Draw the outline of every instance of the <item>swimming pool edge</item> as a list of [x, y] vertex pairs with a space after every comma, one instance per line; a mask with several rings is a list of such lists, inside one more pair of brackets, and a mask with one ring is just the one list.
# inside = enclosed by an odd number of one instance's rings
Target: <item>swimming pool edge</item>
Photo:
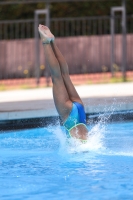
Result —
[[[29, 129], [45, 127], [52, 126], [62, 125], [61, 118], [60, 120], [59, 116], [50, 116], [48, 117], [44, 117], [25, 119], [7, 120], [0, 120], [0, 133], [2, 133], [6, 131], [20, 130], [25, 129]], [[133, 109], [131, 110], [126, 110], [128, 111], [123, 110], [120, 111], [116, 111], [112, 113], [110, 112], [90, 113], [86, 113], [87, 119], [87, 125], [89, 125], [97, 123], [100, 121], [106, 123], [118, 122], [125, 121], [133, 121]]]

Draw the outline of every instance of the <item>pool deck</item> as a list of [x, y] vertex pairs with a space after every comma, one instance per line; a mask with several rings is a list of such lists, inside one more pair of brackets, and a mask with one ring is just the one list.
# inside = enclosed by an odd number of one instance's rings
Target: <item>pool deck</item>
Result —
[[[57, 112], [55, 108], [52, 93], [52, 88], [31, 89], [25, 90], [3, 91], [0, 92], [0, 120], [9, 120], [24, 119], [37, 118], [53, 116], [58, 116]], [[76, 88], [83, 101], [85, 105], [85, 109], [86, 113], [95, 113], [113, 111], [118, 111], [133, 110], [133, 82], [128, 83], [100, 84], [90, 85], [86, 85], [76, 86]]]

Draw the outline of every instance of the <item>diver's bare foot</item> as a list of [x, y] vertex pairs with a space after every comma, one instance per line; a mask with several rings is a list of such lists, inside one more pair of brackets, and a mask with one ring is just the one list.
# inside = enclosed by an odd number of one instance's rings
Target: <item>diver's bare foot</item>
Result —
[[41, 39], [43, 44], [47, 44], [51, 42], [52, 41], [54, 41], [54, 35], [50, 32], [49, 28], [45, 26], [40, 24], [38, 28], [38, 30], [40, 34]]

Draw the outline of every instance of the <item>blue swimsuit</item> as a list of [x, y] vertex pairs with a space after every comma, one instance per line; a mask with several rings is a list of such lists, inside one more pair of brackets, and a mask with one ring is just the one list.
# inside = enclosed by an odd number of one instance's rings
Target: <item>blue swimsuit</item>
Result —
[[87, 129], [86, 122], [86, 117], [83, 105], [77, 102], [73, 102], [72, 110], [71, 111], [68, 117], [64, 123], [63, 125], [64, 125], [67, 130], [67, 136], [70, 137], [71, 137], [70, 131], [75, 127], [81, 124], [85, 126]]

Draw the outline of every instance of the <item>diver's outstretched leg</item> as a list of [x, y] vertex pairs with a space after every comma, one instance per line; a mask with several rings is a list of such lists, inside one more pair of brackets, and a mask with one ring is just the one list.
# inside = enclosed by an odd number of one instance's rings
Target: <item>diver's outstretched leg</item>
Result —
[[61, 72], [59, 63], [56, 57], [50, 44], [51, 40], [53, 40], [53, 36], [49, 31], [49, 30], [46, 26], [40, 25], [39, 25], [38, 29], [41, 37], [45, 53], [45, 58], [47, 59], [51, 74], [52, 78], [53, 86], [53, 95], [55, 103], [57, 110], [63, 121], [67, 118], [71, 110], [72, 106], [72, 102], [70, 99], [64, 83]]
[[76, 90], [71, 80], [69, 75], [69, 71], [67, 63], [65, 59], [60, 51], [57, 46], [54, 40], [52, 40], [51, 43], [52, 48], [58, 61], [59, 62], [62, 75], [67, 91], [70, 98], [72, 102], [78, 102], [82, 104], [83, 106], [83, 103]]
[[67, 91], [70, 98], [72, 102], [78, 102], [82, 104], [83, 104], [83, 103], [76, 90], [70, 78], [69, 73], [68, 66], [66, 61], [62, 54], [58, 48], [54, 40], [53, 42], [52, 40], [51, 45], [53, 50], [58, 61], [60, 65], [62, 75]]
[[48, 38], [48, 40], [51, 44], [51, 46], [56, 57], [59, 63], [61, 72], [64, 82], [66, 89], [68, 93], [69, 97], [72, 102], [78, 102], [82, 104], [83, 104], [83, 103], [78, 94], [74, 86], [71, 81], [69, 74], [68, 66], [66, 61], [62, 54], [58, 48], [56, 44], [54, 39], [54, 35], [50, 32], [49, 28], [45, 26], [46, 32], [45, 39], [42, 38], [42, 41], [44, 41], [44, 43], [47, 43], [46, 38]]

